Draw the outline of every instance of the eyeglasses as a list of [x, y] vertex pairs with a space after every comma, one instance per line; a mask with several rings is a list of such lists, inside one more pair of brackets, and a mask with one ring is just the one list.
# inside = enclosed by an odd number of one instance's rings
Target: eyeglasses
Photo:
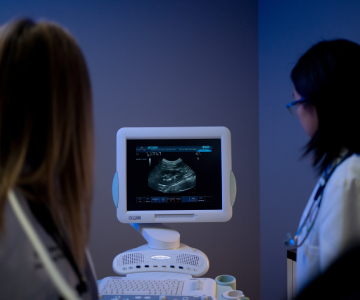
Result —
[[301, 98], [301, 99], [291, 102], [287, 104], [286, 103], [286, 107], [292, 115], [297, 116], [297, 109], [299, 105], [300, 104], [304, 103], [308, 101], [308, 99], [304, 97]]

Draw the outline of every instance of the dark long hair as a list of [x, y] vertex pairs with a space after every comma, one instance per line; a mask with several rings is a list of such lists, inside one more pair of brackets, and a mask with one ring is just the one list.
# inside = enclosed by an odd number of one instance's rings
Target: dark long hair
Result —
[[318, 130], [304, 148], [304, 156], [313, 153], [313, 167], [320, 172], [324, 171], [329, 163], [339, 156], [341, 149], [346, 148], [355, 153], [360, 153], [360, 45], [344, 39], [335, 39], [337, 40], [323, 41], [318, 43], [309, 49], [299, 60], [291, 72], [291, 78], [298, 93], [302, 96], [308, 98], [315, 107], [318, 115], [319, 123]]
[[8, 191], [15, 187], [21, 190], [29, 201], [41, 203], [47, 206], [57, 226], [67, 231], [75, 257], [81, 266], [85, 258], [84, 248], [87, 242], [90, 223], [90, 210], [92, 194], [93, 154], [93, 124], [91, 87], [87, 67], [82, 52], [71, 35], [58, 25], [48, 22], [36, 23], [28, 19], [24, 19], [9, 23], [0, 29], [0, 227], [4, 221], [3, 213]]

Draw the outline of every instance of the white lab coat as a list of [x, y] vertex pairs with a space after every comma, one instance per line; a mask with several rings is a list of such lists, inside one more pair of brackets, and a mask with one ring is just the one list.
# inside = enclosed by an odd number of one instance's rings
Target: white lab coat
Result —
[[[313, 228], [302, 246], [297, 249], [297, 286], [299, 292], [311, 281], [326, 270], [338, 257], [350, 248], [356, 245], [360, 245], [360, 155], [353, 154], [337, 167], [328, 181], [326, 185], [318, 215]], [[321, 178], [315, 188], [303, 213], [299, 227], [303, 223], [313, 202], [315, 194], [322, 179]], [[306, 225], [299, 237], [300, 242], [306, 233]], [[309, 228], [312, 220], [308, 220], [307, 225]]]

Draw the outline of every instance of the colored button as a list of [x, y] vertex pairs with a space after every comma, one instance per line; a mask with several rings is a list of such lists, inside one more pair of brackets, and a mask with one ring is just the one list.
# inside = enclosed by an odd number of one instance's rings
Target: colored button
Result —
[[194, 196], [190, 197], [190, 202], [198, 202], [198, 197], [192, 197]]
[[160, 203], [167, 203], [167, 197], [160, 197]]
[[190, 202], [190, 197], [182, 197], [182, 202]]
[[160, 197], [152, 197], [151, 200], [152, 203], [160, 203]]

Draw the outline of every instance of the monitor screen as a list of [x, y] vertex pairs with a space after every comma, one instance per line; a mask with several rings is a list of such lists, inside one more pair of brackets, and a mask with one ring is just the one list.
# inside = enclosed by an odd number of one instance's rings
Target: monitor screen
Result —
[[127, 139], [126, 146], [127, 211], [169, 211], [174, 210], [178, 211], [187, 210], [222, 210], [222, 193], [221, 138], [215, 139]]

